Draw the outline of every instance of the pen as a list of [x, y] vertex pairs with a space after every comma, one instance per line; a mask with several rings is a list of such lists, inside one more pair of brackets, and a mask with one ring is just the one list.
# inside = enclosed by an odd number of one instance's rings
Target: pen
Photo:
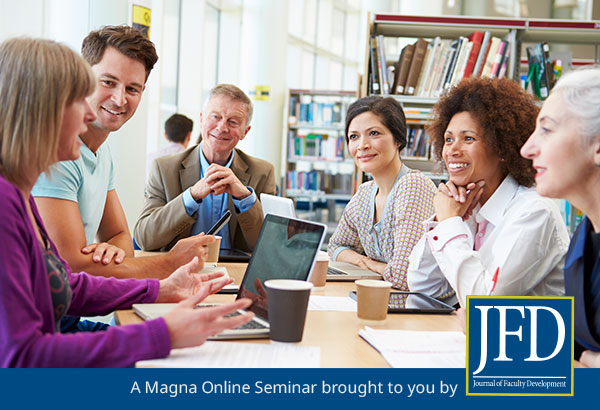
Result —
[[222, 227], [228, 222], [231, 217], [231, 212], [227, 209], [225, 213], [219, 220], [216, 224], [207, 231], [206, 235], [213, 235], [221, 230]]
[[492, 286], [488, 294], [488, 296], [490, 296], [494, 290], [496, 286], [498, 274], [499, 272], [499, 267], [497, 267], [494, 274], [492, 278]]

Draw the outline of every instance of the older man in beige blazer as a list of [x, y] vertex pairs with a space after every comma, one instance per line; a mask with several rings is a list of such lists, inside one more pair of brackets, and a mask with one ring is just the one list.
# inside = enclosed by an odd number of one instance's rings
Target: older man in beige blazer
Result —
[[234, 146], [248, 134], [252, 112], [252, 102], [237, 86], [222, 84], [212, 89], [200, 117], [203, 137], [201, 143], [180, 153], [159, 158], [152, 163], [145, 193], [145, 203], [134, 230], [136, 241], [144, 250], [169, 250], [179, 239], [207, 231], [228, 208], [233, 213], [229, 224], [218, 233], [223, 237], [221, 248], [234, 248], [250, 251], [254, 248], [263, 220], [262, 207], [258, 198], [261, 193], [275, 194], [274, 168], [270, 163], [246, 154]]

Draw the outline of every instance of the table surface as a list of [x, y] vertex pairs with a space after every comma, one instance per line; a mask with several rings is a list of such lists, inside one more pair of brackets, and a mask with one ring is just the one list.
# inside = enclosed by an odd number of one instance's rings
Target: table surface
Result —
[[[355, 312], [317, 311], [308, 311], [303, 338], [298, 344], [304, 346], [316, 346], [321, 348], [321, 367], [390, 367], [379, 353], [358, 335], [359, 330], [364, 327], [365, 323], [358, 319]], [[374, 328], [379, 329], [423, 330], [432, 331], [461, 331], [460, 323], [456, 315], [452, 313], [439, 315], [425, 314], [390, 314], [382, 325], [368, 325]], [[313, 291], [312, 295], [333, 296], [348, 296], [350, 290], [355, 290], [354, 282], [328, 282], [323, 290]], [[219, 266], [224, 266], [236, 284], [240, 285], [247, 264], [237, 263], [219, 263]], [[143, 321], [131, 310], [116, 311], [116, 319], [118, 324], [127, 324], [139, 323]], [[235, 295], [213, 295], [207, 298], [207, 302], [229, 302], [234, 300]], [[270, 343], [269, 339], [249, 339], [247, 340], [235, 340], [236, 343]]]

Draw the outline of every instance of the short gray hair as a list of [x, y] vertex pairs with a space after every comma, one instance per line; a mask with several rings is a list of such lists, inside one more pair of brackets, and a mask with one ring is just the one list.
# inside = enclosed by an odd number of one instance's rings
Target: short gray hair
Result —
[[207, 107], [209, 102], [213, 97], [218, 95], [227, 97], [233, 101], [238, 101], [246, 105], [247, 112], [246, 123], [247, 127], [250, 123], [252, 118], [253, 112], [253, 105], [250, 99], [241, 89], [236, 86], [232, 84], [219, 84], [210, 90], [208, 95], [204, 103], [203, 107], [203, 111], [205, 111]]
[[588, 140], [596, 136], [600, 135], [600, 67], [596, 66], [574, 70], [569, 72], [560, 78], [552, 90], [552, 94], [561, 94], [566, 108], [577, 118], [581, 133]]

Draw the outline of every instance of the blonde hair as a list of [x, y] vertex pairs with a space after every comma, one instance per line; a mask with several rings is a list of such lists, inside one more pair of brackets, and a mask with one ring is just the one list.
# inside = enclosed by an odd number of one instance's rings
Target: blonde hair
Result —
[[27, 38], [12, 38], [0, 44], [0, 171], [6, 179], [17, 185], [30, 183], [31, 171], [40, 172], [47, 170], [50, 165], [57, 161], [59, 139], [65, 107], [75, 101], [84, 98], [93, 92], [95, 85], [94, 75], [86, 61], [66, 46], [50, 40]]

